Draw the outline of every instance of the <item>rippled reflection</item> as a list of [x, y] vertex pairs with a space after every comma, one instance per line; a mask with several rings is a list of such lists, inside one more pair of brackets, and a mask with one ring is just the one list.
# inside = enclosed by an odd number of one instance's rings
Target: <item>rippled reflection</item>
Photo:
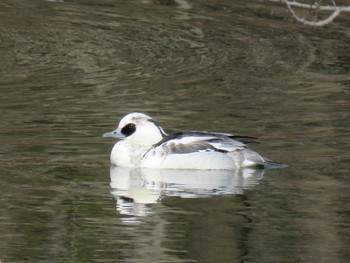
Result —
[[[20, 1], [0, 0], [0, 81], [1, 91], [0, 154], [1, 184], [0, 229], [0, 262], [238, 262], [347, 262], [349, 257], [349, 186], [350, 72], [349, 13], [344, 12], [329, 26], [319, 29], [306, 27], [293, 21], [284, 5], [265, 1], [165, 0], [82, 0]], [[218, 174], [193, 171], [111, 170], [111, 183], [119, 212], [114, 211], [115, 200], [109, 195], [108, 160], [110, 143], [102, 140], [99, 134], [115, 124], [115, 120], [132, 111], [142, 111], [155, 117], [169, 132], [189, 129], [231, 132], [259, 137], [262, 143], [252, 145], [253, 149], [273, 159], [290, 164], [287, 169], [267, 172], [268, 176], [247, 170]], [[120, 220], [143, 222], [139, 224], [120, 224]]]
[[112, 166], [110, 170], [110, 174], [112, 193], [115, 198], [117, 203], [116, 208], [121, 214], [135, 216], [143, 216], [152, 212], [151, 207], [146, 205], [159, 202], [166, 196], [178, 196], [182, 198], [194, 198], [205, 197], [214, 195], [243, 194], [244, 190], [257, 184], [257, 182], [263, 178], [264, 170], [252, 169], [247, 168], [234, 170], [186, 170], [164, 169], [132, 168], [118, 167]]

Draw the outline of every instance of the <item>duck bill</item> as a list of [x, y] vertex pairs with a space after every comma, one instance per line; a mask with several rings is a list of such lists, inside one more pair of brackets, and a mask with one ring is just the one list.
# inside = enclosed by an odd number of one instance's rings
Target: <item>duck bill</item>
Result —
[[118, 138], [121, 139], [126, 137], [118, 130], [120, 129], [115, 129], [115, 130], [108, 132], [105, 133], [101, 136], [104, 137]]

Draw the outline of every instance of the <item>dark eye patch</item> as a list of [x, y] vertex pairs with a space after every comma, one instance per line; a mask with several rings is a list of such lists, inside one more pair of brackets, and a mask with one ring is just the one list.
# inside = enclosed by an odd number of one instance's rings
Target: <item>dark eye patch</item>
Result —
[[129, 136], [133, 134], [136, 130], [136, 125], [134, 123], [130, 123], [126, 125], [121, 129], [121, 133], [126, 136]]

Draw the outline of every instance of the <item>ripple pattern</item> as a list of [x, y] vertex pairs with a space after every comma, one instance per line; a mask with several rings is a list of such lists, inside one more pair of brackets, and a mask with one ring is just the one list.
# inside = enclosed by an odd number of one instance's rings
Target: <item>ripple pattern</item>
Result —
[[[298, 106], [304, 103], [298, 96], [301, 90], [288, 91], [281, 89], [292, 75], [298, 74], [302, 80], [310, 81], [307, 74], [313, 71], [330, 71], [340, 76], [332, 78], [340, 85], [334, 92], [342, 94], [346, 80], [344, 73], [349, 67], [349, 45], [341, 44], [341, 48], [327, 49], [328, 45], [338, 45], [334, 39], [348, 34], [346, 24], [337, 26], [337, 30], [315, 32], [289, 20], [285, 10], [277, 6], [269, 8], [260, 3], [247, 3], [243, 1], [190, 1], [109, 1], [82, 0], [78, 1], [35, 2], [29, 1], [2, 1], [0, 10], [1, 22], [5, 25], [0, 28], [1, 47], [0, 54], [4, 61], [0, 65], [2, 91], [4, 95], [1, 102], [5, 111], [1, 127], [8, 141], [13, 141], [7, 149], [15, 152], [28, 142], [18, 140], [18, 133], [25, 132], [38, 145], [55, 145], [54, 150], [45, 151], [69, 152], [69, 147], [57, 138], [63, 138], [71, 131], [80, 130], [75, 134], [78, 138], [87, 130], [92, 128], [96, 134], [88, 133], [87, 141], [98, 141], [95, 135], [105, 131], [96, 125], [104, 119], [106, 128], [115, 124], [116, 120], [129, 111], [145, 111], [160, 118], [171, 129], [187, 127], [189, 122], [196, 118], [197, 129], [208, 129], [208, 122], [213, 129], [230, 131], [236, 127], [225, 127], [235, 118], [250, 119], [255, 127], [257, 109], [272, 107], [289, 114], [289, 104], [280, 104], [281, 97], [295, 94], [293, 99]], [[55, 141], [41, 136], [42, 132], [50, 130]], [[81, 151], [88, 153], [91, 149], [84, 146], [87, 142], [82, 140]], [[267, 117], [274, 110], [265, 109]], [[212, 110], [219, 110], [221, 122], [217, 121], [218, 112]], [[14, 16], [23, 18], [13, 22]], [[13, 130], [17, 131], [16, 135], [10, 135]]]

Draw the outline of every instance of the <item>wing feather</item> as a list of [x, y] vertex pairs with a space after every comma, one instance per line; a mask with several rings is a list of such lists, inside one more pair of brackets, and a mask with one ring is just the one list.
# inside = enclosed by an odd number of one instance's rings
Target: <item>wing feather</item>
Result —
[[242, 149], [246, 148], [245, 143], [239, 141], [231, 138], [231, 134], [212, 133], [200, 132], [189, 132], [187, 133], [178, 133], [166, 136], [161, 142], [154, 146], [155, 148], [159, 147], [168, 154], [179, 154], [199, 152], [231, 152]]

